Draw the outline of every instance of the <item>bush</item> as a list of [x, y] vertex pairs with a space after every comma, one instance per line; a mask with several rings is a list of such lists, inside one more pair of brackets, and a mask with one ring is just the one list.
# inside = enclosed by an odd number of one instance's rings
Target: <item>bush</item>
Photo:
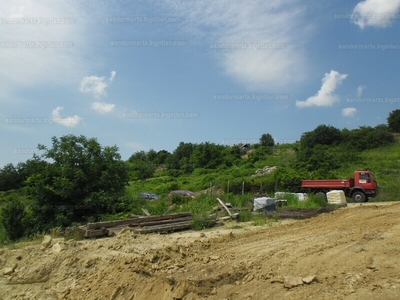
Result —
[[12, 201], [14, 202], [9, 202], [6, 206], [2, 208], [1, 215], [1, 221], [6, 233], [9, 240], [14, 241], [19, 239], [23, 237], [25, 233], [27, 226], [25, 218], [26, 214], [25, 209], [21, 202], [17, 201]]
[[193, 222], [192, 220], [191, 228], [195, 230], [202, 230], [214, 226], [216, 222], [216, 218], [212, 216], [205, 212], [205, 213], [198, 214], [194, 215]]

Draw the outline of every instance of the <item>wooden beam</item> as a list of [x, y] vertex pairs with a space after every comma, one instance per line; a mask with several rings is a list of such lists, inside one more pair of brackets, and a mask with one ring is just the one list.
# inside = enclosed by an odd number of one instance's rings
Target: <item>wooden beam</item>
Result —
[[142, 208], [142, 210], [147, 216], [151, 216], [151, 212], [150, 214], [147, 209]]
[[229, 209], [227, 207], [224, 203], [223, 201], [218, 198], [216, 198], [217, 200], [228, 213], [231, 218], [233, 216]]
[[117, 226], [122, 225], [136, 224], [141, 223], [145, 221], [153, 221], [166, 220], [170, 219], [170, 220], [182, 217], [186, 217], [191, 216], [191, 213], [180, 213], [176, 214], [173, 214], [161, 216], [151, 216], [142, 218], [130, 219], [119, 220], [102, 222], [90, 223], [89, 222], [86, 226], [87, 229], [100, 229], [103, 227], [108, 228]]
[[183, 217], [181, 218], [180, 218], [169, 220], [154, 221], [148, 222], [143, 222], [135, 224], [130, 224], [127, 226], [132, 227], [140, 227], [153, 226], [176, 223], [184, 221], [192, 221], [193, 219], [193, 217]]

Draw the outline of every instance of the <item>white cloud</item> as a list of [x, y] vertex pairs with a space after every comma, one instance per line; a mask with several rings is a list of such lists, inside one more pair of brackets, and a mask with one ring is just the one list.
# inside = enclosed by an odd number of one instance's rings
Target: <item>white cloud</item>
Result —
[[357, 111], [357, 109], [355, 108], [349, 107], [351, 108], [346, 108], [342, 109], [342, 116], [349, 117], [354, 117], [354, 116]]
[[205, 1], [171, 0], [165, 3], [174, 16], [182, 16], [183, 23], [187, 20], [183, 27], [192, 43], [196, 43], [196, 39], [200, 40], [198, 44], [208, 45], [211, 55], [217, 59], [220, 66], [224, 69], [226, 74], [254, 90], [275, 90], [284, 88], [289, 84], [299, 83], [307, 77], [307, 68], [304, 55], [310, 28], [310, 20], [305, 20], [306, 7], [304, 1], [294, 0], [247, 1], [232, 0], [228, 2], [224, 1], [204, 0]]
[[55, 123], [63, 125], [67, 127], [74, 127], [76, 126], [84, 120], [80, 117], [76, 115], [72, 117], [70, 117], [62, 118], [60, 115], [60, 111], [64, 109], [63, 107], [58, 107], [52, 111], [52, 121]]
[[355, 7], [353, 11], [353, 16], [352, 21], [362, 29], [368, 26], [379, 27], [383, 28], [388, 27], [396, 17], [400, 10], [400, 0], [366, 0], [358, 3]]
[[114, 71], [112, 71], [111, 74], [109, 81], [112, 82], [116, 74], [116, 72]]
[[105, 96], [106, 96], [106, 89], [108, 86], [113, 80], [117, 72], [113, 71], [112, 71], [109, 79], [103, 76], [104, 77], [99, 77], [94, 75], [90, 76], [87, 76], [82, 79], [80, 87], [80, 91], [83, 93], [89, 93], [93, 94], [94, 97], [99, 98]]
[[320, 89], [315, 96], [310, 97], [305, 101], [296, 101], [296, 106], [300, 108], [308, 107], [313, 106], [325, 106], [323, 107], [332, 106], [336, 102], [340, 101], [339, 100], [338, 96], [334, 94], [337, 87], [342, 83], [344, 79], [346, 79], [348, 75], [342, 74], [332, 69], [330, 73], [326, 73], [322, 81], [322, 85]]
[[364, 86], [359, 86], [357, 89], [357, 97], [361, 97], [364, 89], [367, 87]]
[[[0, 101], [5, 101], [26, 88], [43, 85], [67, 86], [76, 83], [77, 78], [88, 72], [88, 62], [86, 55], [90, 43], [95, 39], [92, 35], [89, 37], [85, 24], [89, 18], [79, 2], [75, 1], [68, 1], [53, 3], [46, 0], [38, 0], [34, 1], [20, 0], [11, 1], [0, 0], [0, 17], [2, 21], [0, 28], [1, 43], [0, 60], [0, 88], [3, 92], [0, 96]], [[51, 24], [50, 21], [64, 22], [64, 24]]]
[[92, 109], [101, 114], [105, 114], [109, 113], [113, 111], [115, 107], [115, 104], [111, 104], [105, 103], [94, 102], [92, 105]]

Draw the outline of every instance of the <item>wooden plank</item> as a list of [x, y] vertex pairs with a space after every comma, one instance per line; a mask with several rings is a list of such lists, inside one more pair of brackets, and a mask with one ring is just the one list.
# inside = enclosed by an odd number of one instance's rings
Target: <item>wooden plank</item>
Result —
[[225, 220], [234, 218], [238, 218], [239, 214], [240, 213], [235, 213], [231, 216], [219, 217], [218, 220]]
[[153, 226], [142, 228], [138, 228], [133, 231], [135, 232], [144, 234], [146, 233], [167, 232], [179, 230], [188, 229], [191, 227], [192, 222], [190, 221], [191, 222], [185, 221], [187, 222], [182, 222], [178, 223], [170, 224], [159, 226]]
[[151, 216], [142, 218], [130, 219], [117, 220], [113, 221], [100, 222], [92, 223], [88, 223], [86, 226], [87, 229], [99, 229], [103, 227], [108, 228], [117, 226], [122, 225], [136, 224], [145, 221], [155, 221], [171, 219], [175, 219], [177, 218], [191, 216], [191, 213], [180, 213], [176, 214], [173, 214], [161, 216]]
[[228, 213], [230, 217], [232, 217], [232, 213], [230, 211], [226, 206], [223, 201], [218, 198], [217, 199], [217, 200]]
[[168, 208], [167, 211], [166, 211], [162, 214], [165, 215], [170, 211], [177, 205], [175, 204], [174, 204]]
[[154, 221], [148, 222], [143, 222], [135, 224], [130, 224], [127, 226], [132, 227], [138, 227], [155, 226], [159, 225], [168, 224], [177, 223], [185, 221], [189, 221], [193, 220], [193, 217], [182, 217], [184, 218], [180, 218], [169, 220]]
[[142, 210], [147, 216], [151, 216], [151, 214], [149, 213], [147, 209], [142, 208]]
[[94, 230], [86, 230], [85, 235], [83, 235], [87, 238], [94, 237], [104, 236], [107, 236], [109, 232], [107, 229], [103, 228], [102, 229]]

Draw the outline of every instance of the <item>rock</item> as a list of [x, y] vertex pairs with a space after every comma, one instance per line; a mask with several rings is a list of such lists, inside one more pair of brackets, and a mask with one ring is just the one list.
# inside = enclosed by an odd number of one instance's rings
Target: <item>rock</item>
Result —
[[309, 284], [313, 282], [316, 278], [316, 276], [315, 275], [312, 275], [302, 278], [302, 282], [306, 284]]
[[203, 233], [200, 233], [200, 237], [205, 237], [207, 236]]
[[52, 239], [53, 238], [49, 235], [45, 235], [41, 244], [41, 248], [44, 249], [48, 248], [50, 246]]
[[285, 281], [285, 285], [284, 283], [285, 288], [286, 288], [290, 289], [303, 284], [302, 278], [300, 277], [290, 276], [286, 276], [284, 277]]
[[210, 256], [210, 259], [213, 260], [218, 260], [219, 258], [219, 256], [215, 255]]
[[205, 263], [205, 264], [209, 262], [210, 260], [210, 258], [208, 257], [204, 257], [203, 259], [203, 263]]
[[64, 250], [66, 250], [66, 247], [64, 243], [57, 243], [53, 245], [52, 249], [53, 253], [56, 253], [57, 254]]
[[14, 271], [14, 269], [12, 268], [7, 267], [3, 269], [3, 275], [11, 275]]

